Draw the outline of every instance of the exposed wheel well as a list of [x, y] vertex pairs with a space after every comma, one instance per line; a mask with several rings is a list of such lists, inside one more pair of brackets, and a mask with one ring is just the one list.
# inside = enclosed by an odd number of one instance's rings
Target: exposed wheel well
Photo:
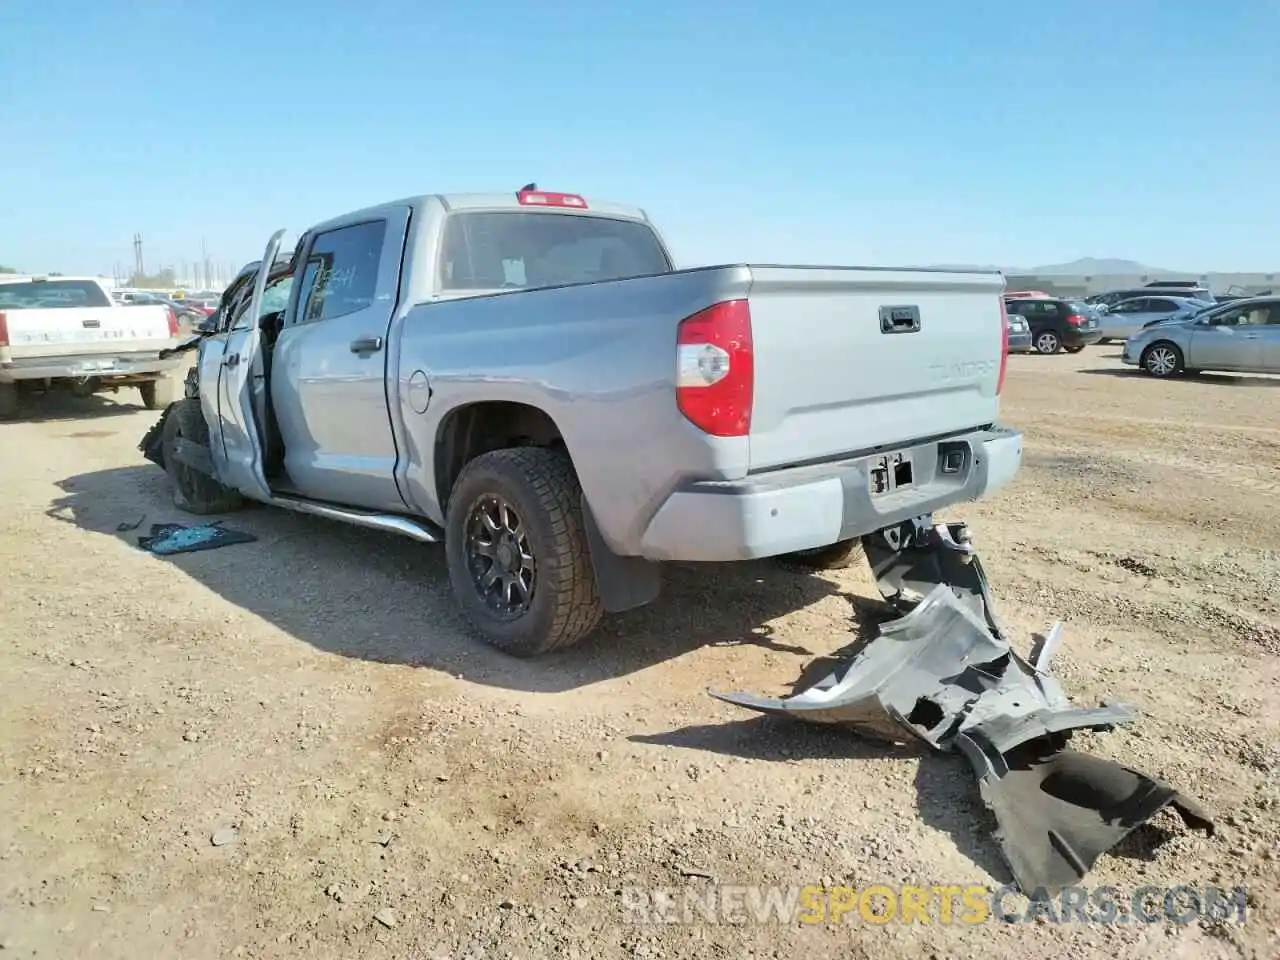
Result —
[[514, 402], [493, 401], [471, 404], [450, 412], [441, 423], [436, 441], [435, 474], [437, 501], [444, 511], [454, 484], [466, 464], [476, 457], [493, 450], [523, 446], [556, 447], [565, 445], [560, 431], [550, 416], [539, 408]]

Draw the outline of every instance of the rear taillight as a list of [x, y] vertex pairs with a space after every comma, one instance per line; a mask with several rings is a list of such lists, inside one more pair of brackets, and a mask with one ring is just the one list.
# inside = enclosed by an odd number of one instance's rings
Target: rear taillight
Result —
[[996, 393], [998, 397], [1002, 391], [1006, 375], [1009, 350], [1009, 319], [1006, 305], [1002, 297], [1000, 303], [1000, 309], [1002, 329], [1001, 354]]
[[7, 317], [5, 313], [0, 312], [0, 347], [5, 347], [9, 346], [9, 333], [7, 325]]
[[181, 332], [176, 312], [172, 307], [166, 307], [169, 335], [172, 339], [179, 337]]
[[679, 410], [692, 423], [707, 434], [723, 437], [747, 436], [750, 430], [754, 387], [754, 362], [749, 301], [741, 299], [717, 303], [683, 320], [679, 325], [677, 335], [676, 399]]
[[1066, 319], [1067, 325], [1075, 327], [1083, 325], [1087, 319], [1084, 315], [1078, 314], [1071, 314]]

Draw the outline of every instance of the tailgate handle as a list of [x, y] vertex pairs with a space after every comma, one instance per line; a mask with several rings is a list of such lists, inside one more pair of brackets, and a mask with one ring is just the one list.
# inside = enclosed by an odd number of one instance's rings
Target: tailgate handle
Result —
[[895, 334], [917, 332], [921, 329], [921, 321], [919, 308], [914, 305], [888, 305], [879, 307], [879, 313], [881, 332], [885, 334]]
[[101, 328], [101, 320], [94, 318], [92, 319], [82, 319], [82, 326], [85, 328]]

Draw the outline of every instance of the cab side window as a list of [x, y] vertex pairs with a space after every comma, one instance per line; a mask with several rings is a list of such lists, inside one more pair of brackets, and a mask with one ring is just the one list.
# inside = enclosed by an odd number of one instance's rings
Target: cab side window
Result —
[[379, 268], [386, 230], [386, 221], [379, 220], [342, 227], [317, 235], [307, 255], [301, 278], [296, 322], [311, 322], [332, 319], [372, 306], [376, 296]]

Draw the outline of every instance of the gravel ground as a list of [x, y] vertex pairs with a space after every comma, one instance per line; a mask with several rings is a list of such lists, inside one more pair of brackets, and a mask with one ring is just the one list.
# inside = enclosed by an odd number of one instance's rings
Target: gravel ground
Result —
[[262, 508], [228, 518], [260, 541], [166, 560], [143, 554], [121, 524], [175, 521], [162, 472], [142, 461], [134, 446], [156, 415], [111, 399], [49, 402], [0, 430], [2, 609], [0, 620], [0, 957], [119, 958], [774, 957], [1258, 957], [1280, 956], [1280, 518], [1280, 379], [1209, 377], [1165, 383], [1123, 373], [1110, 346], [1072, 356], [1012, 358], [1003, 415], [1026, 432], [1025, 469], [1000, 497], [952, 512], [971, 521], [1005, 619], [1025, 638], [1060, 618], [1066, 626], [1056, 672], [1082, 704], [1108, 696], [1138, 702], [1145, 714], [1131, 729], [1082, 737], [1087, 749], [1162, 777], [1215, 811], [1220, 831], [1210, 839], [1163, 815], [1099, 861], [1087, 882], [1128, 891], [1147, 884], [1247, 886], [1248, 919], [1243, 923], [869, 923], [854, 911], [844, 924], [625, 923], [624, 887], [668, 887], [704, 896], [716, 884], [1003, 884], [1009, 881], [965, 762], [749, 716], [705, 695], [708, 688], [780, 693], [854, 639], [875, 591], [864, 569], [808, 577], [765, 563], [718, 569], [673, 568], [659, 604], [613, 619], [584, 647], [534, 663], [506, 659], [470, 638], [454, 610], [439, 549]]

